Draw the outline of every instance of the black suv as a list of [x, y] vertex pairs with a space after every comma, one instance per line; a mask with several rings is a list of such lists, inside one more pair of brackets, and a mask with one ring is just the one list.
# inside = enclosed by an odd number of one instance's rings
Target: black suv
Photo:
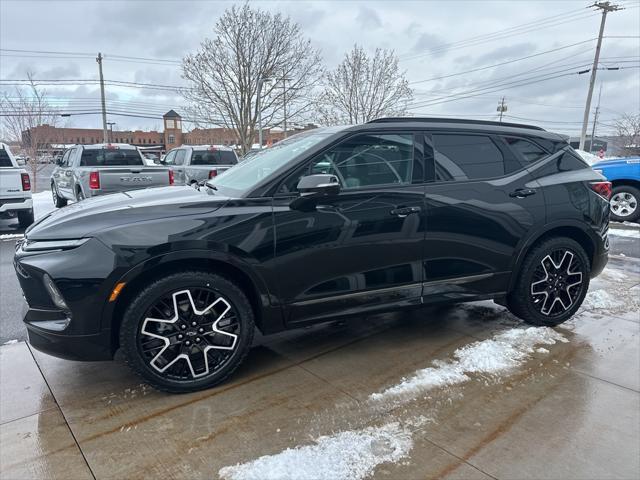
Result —
[[336, 319], [433, 303], [493, 299], [530, 324], [554, 326], [572, 317], [585, 297], [590, 278], [600, 273], [607, 262], [610, 184], [576, 155], [564, 137], [533, 126], [488, 122], [418, 118], [387, 118], [356, 126], [320, 128], [294, 136], [258, 153], [199, 188], [171, 187], [131, 191], [90, 199], [54, 212], [31, 227], [17, 250], [14, 266], [30, 307], [25, 318], [32, 346], [60, 357], [84, 360], [109, 360], [120, 347], [132, 368], [157, 388], [176, 392], [207, 388], [224, 380], [238, 367], [251, 346], [255, 327], [265, 334]]

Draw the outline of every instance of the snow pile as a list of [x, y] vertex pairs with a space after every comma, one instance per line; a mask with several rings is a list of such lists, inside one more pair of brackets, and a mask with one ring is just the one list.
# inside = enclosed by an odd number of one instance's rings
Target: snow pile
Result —
[[640, 239], [640, 230], [632, 229], [622, 229], [610, 228], [608, 232], [609, 236], [610, 235], [621, 237], [627, 237], [631, 238]]
[[617, 309], [625, 306], [625, 302], [621, 299], [615, 297], [604, 290], [594, 290], [588, 292], [581, 307], [588, 310], [595, 309]]
[[419, 370], [410, 377], [380, 393], [370, 395], [370, 400], [377, 401], [400, 397], [404, 399], [411, 399], [423, 392], [430, 389], [463, 383], [471, 378], [467, 374], [480, 374], [495, 375], [507, 372], [521, 365], [535, 352], [535, 346], [540, 344], [551, 345], [557, 342], [567, 342], [564, 336], [548, 327], [531, 327], [524, 329], [510, 329], [496, 335], [491, 339], [475, 342], [460, 348], [454, 352], [454, 360], [433, 362], [434, 366]]
[[55, 209], [50, 191], [43, 191], [32, 195], [33, 206], [34, 212], [34, 216], [36, 220], [44, 216], [50, 212]]
[[387, 462], [395, 462], [408, 455], [413, 445], [410, 432], [404, 429], [397, 423], [391, 423], [380, 427], [370, 427], [360, 430], [342, 432], [328, 436], [322, 436], [316, 439], [315, 444], [285, 450], [277, 454], [264, 456], [247, 463], [224, 467], [218, 471], [220, 477], [227, 480], [260, 480], [275, 479], [282, 480], [361, 479], [370, 475], [378, 465]]

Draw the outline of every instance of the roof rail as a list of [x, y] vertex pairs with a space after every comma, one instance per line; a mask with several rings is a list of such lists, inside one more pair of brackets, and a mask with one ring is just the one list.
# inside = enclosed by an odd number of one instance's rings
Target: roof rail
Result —
[[488, 125], [523, 128], [545, 131], [542, 127], [532, 125], [503, 122], [489, 121], [458, 118], [428, 117], [383, 117], [372, 120], [366, 123], [383, 123], [406, 122], [447, 123], [469, 124], [478, 125]]

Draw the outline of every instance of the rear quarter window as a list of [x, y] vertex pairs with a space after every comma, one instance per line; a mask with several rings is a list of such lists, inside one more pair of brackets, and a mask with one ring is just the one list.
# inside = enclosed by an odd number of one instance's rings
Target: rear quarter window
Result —
[[80, 164], [80, 166], [89, 166], [93, 167], [110, 166], [134, 166], [145, 165], [140, 154], [137, 150], [127, 149], [116, 149], [112, 150], [108, 149], [85, 149], [82, 153]]
[[548, 154], [543, 148], [531, 141], [521, 138], [504, 136], [503, 139], [518, 155], [521, 161], [527, 164], [533, 163], [547, 156]]
[[0, 149], [0, 167], [12, 167], [13, 165], [9, 156], [6, 150], [4, 149]]

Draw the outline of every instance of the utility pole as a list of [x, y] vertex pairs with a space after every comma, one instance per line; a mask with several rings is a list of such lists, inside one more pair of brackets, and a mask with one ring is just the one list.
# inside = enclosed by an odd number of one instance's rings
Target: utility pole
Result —
[[115, 123], [117, 122], [107, 122], [107, 125], [109, 125], [109, 134], [110, 132], [109, 138], [110, 136], [109, 141], [111, 143], [113, 143], [113, 125], [117, 124]]
[[594, 115], [592, 130], [590, 144], [589, 153], [593, 152], [594, 147], [593, 146], [595, 137], [596, 129], [599, 113], [601, 97], [602, 89], [602, 82], [600, 85], [598, 98], [598, 102], [595, 110]]
[[287, 79], [284, 71], [283, 73], [282, 81], [283, 85], [283, 123], [284, 129], [283, 134], [283, 138], [287, 139], [287, 116], [286, 95], [286, 81]]
[[622, 8], [608, 1], [594, 3], [592, 6], [602, 10], [602, 16], [593, 64], [591, 71], [588, 94], [587, 96], [579, 145], [579, 149], [584, 150], [592, 96], [595, 83], [603, 35], [607, 13], [619, 10]]
[[106, 111], [105, 94], [104, 83], [102, 67], [102, 56], [99, 52], [96, 60], [98, 64], [99, 68], [99, 75], [101, 94], [102, 117], [103, 127], [103, 139], [104, 143], [108, 143], [107, 123], [106, 118]]
[[504, 111], [505, 113], [508, 109], [508, 108], [505, 102], [505, 97], [503, 96], [501, 100], [498, 104], [497, 110], [499, 113], [499, 118], [500, 124], [502, 121]]

